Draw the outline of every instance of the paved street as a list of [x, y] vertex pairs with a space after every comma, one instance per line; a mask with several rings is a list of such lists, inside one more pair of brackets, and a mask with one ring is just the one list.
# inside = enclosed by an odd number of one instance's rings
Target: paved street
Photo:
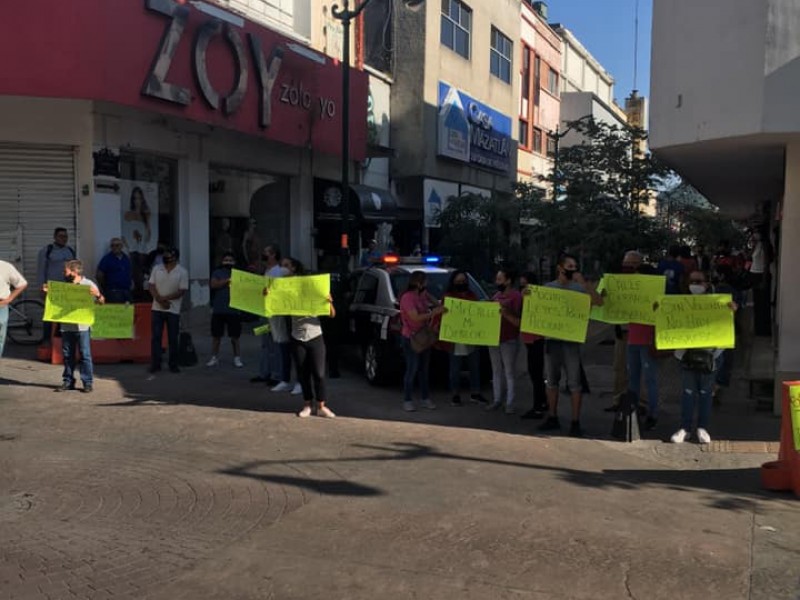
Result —
[[[148, 376], [141, 365], [101, 365], [94, 395], [52, 393], [61, 369], [19, 358], [3, 359], [0, 369], [0, 503], [0, 598], [254, 599], [372, 598], [656, 599], [660, 598], [793, 599], [800, 597], [800, 513], [795, 497], [760, 492], [757, 467], [771, 455], [702, 451], [694, 443], [676, 447], [656, 439], [628, 445], [607, 440], [611, 417], [601, 411], [610, 382], [610, 350], [600, 334], [587, 354], [587, 370], [595, 392], [588, 403], [585, 440], [535, 435], [535, 423], [469, 406], [450, 408], [445, 391], [438, 390], [439, 411], [402, 413], [398, 389], [370, 389], [352, 369], [331, 383], [331, 406], [341, 416], [333, 421], [295, 418], [298, 399], [248, 383], [249, 369], [191, 367], [179, 375]], [[740, 407], [731, 399], [714, 416], [732, 440], [774, 439], [778, 420], [754, 412], [738, 433], [729, 424]], [[667, 437], [675, 426], [677, 402], [670, 398], [654, 438]], [[255, 340], [247, 339], [245, 357], [255, 365]], [[530, 384], [520, 376], [521, 397], [529, 399]], [[200, 353], [209, 341], [196, 335]], [[664, 385], [669, 389], [671, 373], [666, 365]]]

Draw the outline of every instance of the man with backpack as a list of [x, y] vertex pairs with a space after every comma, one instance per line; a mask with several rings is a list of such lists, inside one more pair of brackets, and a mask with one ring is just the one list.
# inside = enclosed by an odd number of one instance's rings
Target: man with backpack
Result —
[[[54, 231], [54, 237], [53, 242], [43, 247], [39, 252], [37, 259], [37, 285], [44, 295], [46, 294], [45, 287], [48, 281], [55, 281], [62, 282], [64, 277], [64, 268], [66, 263], [77, 258], [75, 250], [68, 245], [69, 236], [66, 228], [58, 227]], [[45, 344], [50, 344], [51, 322], [43, 322], [43, 328], [45, 332]]]

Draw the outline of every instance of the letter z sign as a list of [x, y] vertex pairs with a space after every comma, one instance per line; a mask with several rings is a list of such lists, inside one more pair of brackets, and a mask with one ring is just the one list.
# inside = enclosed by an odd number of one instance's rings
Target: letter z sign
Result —
[[[221, 108], [227, 116], [239, 111], [247, 91], [248, 65], [244, 44], [239, 31], [216, 19], [211, 19], [200, 28], [194, 42], [192, 56], [193, 71], [204, 100], [214, 110]], [[166, 77], [178, 46], [184, 34], [189, 16], [189, 7], [179, 4], [174, 0], [145, 0], [147, 9], [165, 16], [170, 19], [164, 30], [158, 49], [142, 88], [141, 94], [186, 106], [192, 102], [191, 92], [186, 88], [167, 82]], [[265, 59], [260, 39], [249, 33], [250, 48], [260, 89], [259, 108], [259, 127], [268, 128], [271, 122], [271, 95], [283, 61], [284, 49], [277, 45], [270, 54], [269, 61]], [[234, 89], [224, 98], [215, 90], [208, 76], [206, 52], [211, 41], [216, 35], [224, 35], [233, 56], [236, 69]]]

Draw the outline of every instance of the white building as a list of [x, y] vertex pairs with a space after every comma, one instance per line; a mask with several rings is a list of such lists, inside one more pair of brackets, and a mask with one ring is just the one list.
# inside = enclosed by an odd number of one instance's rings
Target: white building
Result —
[[651, 149], [726, 213], [750, 221], [771, 236], [777, 247], [775, 306], [776, 393], [782, 381], [800, 377], [800, 312], [800, 275], [793, 259], [800, 255], [800, 116], [797, 106], [800, 90], [800, 5], [794, 0], [692, 0], [654, 0], [651, 105]]

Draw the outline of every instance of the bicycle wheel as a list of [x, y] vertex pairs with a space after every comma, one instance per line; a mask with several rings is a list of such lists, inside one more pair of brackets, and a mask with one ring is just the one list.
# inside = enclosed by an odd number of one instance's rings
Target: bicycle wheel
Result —
[[35, 345], [41, 343], [44, 338], [43, 319], [44, 307], [42, 301], [31, 299], [25, 299], [14, 302], [9, 308], [9, 318], [7, 332], [7, 336], [10, 341], [22, 345]]

